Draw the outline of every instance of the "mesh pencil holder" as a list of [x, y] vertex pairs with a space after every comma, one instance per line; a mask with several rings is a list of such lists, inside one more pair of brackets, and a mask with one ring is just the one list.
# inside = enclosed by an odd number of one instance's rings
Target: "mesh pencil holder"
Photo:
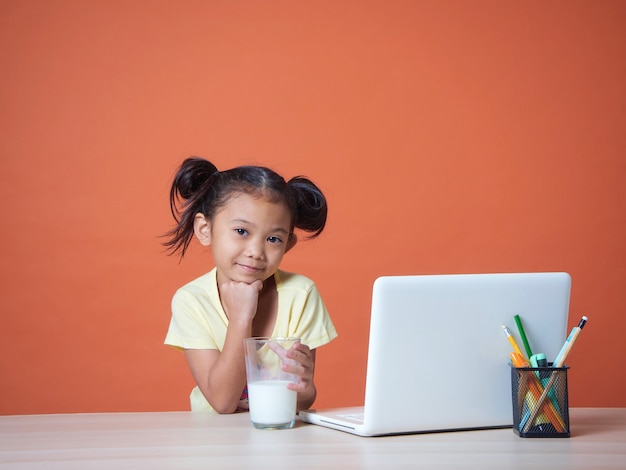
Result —
[[521, 437], [570, 437], [568, 398], [567, 372], [570, 367], [530, 367], [516, 368], [511, 365], [512, 402], [513, 412], [513, 431]]

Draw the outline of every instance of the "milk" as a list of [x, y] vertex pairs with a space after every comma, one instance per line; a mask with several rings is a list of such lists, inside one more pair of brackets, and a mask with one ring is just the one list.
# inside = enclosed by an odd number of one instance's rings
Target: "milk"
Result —
[[248, 390], [250, 417], [252, 423], [263, 425], [280, 425], [290, 423], [295, 420], [297, 397], [297, 392], [287, 388], [289, 381], [283, 380], [264, 380], [248, 383]]

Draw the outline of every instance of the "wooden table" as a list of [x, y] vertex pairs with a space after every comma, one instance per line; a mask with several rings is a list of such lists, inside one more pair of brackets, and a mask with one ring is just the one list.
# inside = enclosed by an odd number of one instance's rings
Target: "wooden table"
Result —
[[248, 414], [220, 415], [183, 412], [116, 413], [0, 416], [0, 469], [114, 469], [264, 469], [340, 469], [456, 468], [541, 469], [554, 468], [573, 469], [626, 468], [626, 408], [575, 408], [570, 410], [571, 438], [520, 438], [510, 429], [471, 431], [366, 438], [299, 422], [294, 429], [278, 431], [257, 430], [250, 425]]

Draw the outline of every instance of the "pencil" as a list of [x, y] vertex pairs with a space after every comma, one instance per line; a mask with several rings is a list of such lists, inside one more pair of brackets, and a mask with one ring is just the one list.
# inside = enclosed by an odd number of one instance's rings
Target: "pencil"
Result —
[[503, 325], [502, 326], [502, 327], [507, 337], [507, 338], [511, 345], [514, 351], [521, 355], [523, 358], [523, 354], [511, 332], [507, 326]]

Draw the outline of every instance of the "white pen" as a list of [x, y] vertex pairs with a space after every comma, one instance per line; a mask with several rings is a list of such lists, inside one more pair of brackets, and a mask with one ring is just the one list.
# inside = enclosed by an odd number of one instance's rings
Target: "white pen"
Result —
[[577, 326], [573, 328], [570, 334], [566, 340], [564, 344], [553, 363], [553, 367], [561, 367], [565, 360], [577, 337], [584, 326], [588, 319], [586, 316], [583, 316], [581, 320]]

